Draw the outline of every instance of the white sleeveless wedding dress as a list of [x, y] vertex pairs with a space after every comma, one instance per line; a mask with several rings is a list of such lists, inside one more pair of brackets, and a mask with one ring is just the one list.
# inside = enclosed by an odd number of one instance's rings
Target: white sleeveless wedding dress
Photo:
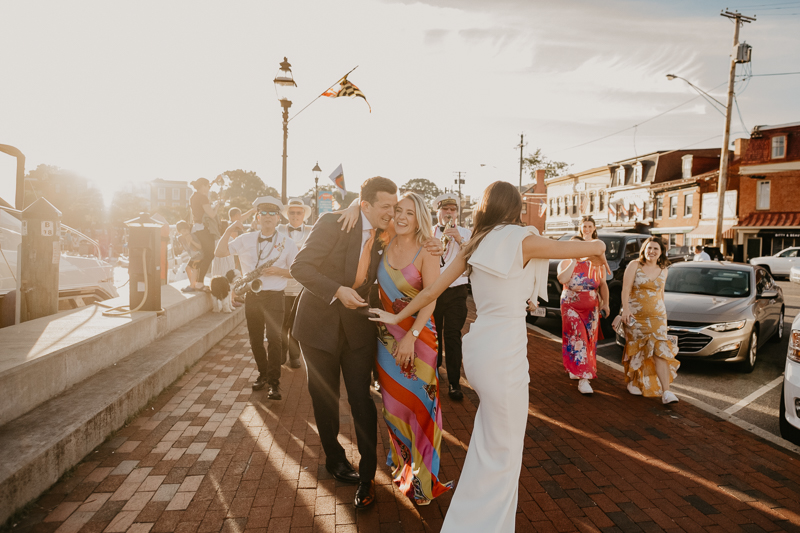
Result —
[[529, 403], [529, 368], [527, 356], [526, 299], [541, 296], [546, 299], [547, 260], [531, 260], [523, 269], [522, 240], [532, 233], [539, 234], [534, 227], [501, 226], [488, 233], [470, 259], [472, 291], [477, 310], [477, 317], [463, 341], [463, 361], [466, 377], [480, 398], [480, 402], [464, 466], [442, 528], [442, 533], [489, 533], [514, 532], [518, 498], [518, 489]]

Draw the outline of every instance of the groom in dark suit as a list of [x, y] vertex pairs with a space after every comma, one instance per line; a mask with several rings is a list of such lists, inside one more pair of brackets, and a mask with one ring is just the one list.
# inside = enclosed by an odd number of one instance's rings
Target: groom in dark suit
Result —
[[[308, 371], [308, 385], [322, 446], [326, 455], [326, 469], [339, 481], [358, 484], [354, 503], [356, 508], [368, 507], [375, 501], [374, 477], [377, 465], [377, 410], [370, 394], [371, 373], [377, 345], [376, 325], [368, 320], [368, 294], [375, 281], [382, 246], [381, 233], [389, 227], [397, 200], [397, 187], [390, 179], [375, 176], [365, 181], [360, 192], [360, 217], [353, 230], [345, 233], [337, 221], [338, 215], [327, 214], [320, 218], [291, 267], [291, 276], [305, 287], [299, 298], [292, 334], [299, 341]], [[347, 460], [344, 449], [338, 441], [340, 373], [344, 381], [355, 427], [358, 449], [361, 457], [358, 474]]]

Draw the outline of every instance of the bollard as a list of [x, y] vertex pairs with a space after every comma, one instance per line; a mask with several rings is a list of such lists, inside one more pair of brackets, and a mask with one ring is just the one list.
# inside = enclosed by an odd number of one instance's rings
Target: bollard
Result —
[[39, 198], [21, 213], [22, 228], [20, 302], [20, 321], [23, 322], [58, 313], [60, 245], [61, 228], [60, 224], [61, 212], [43, 198]]
[[139, 217], [125, 222], [128, 229], [130, 305], [131, 311], [161, 311], [161, 281], [160, 240], [161, 224], [151, 218], [148, 213], [140, 213]]

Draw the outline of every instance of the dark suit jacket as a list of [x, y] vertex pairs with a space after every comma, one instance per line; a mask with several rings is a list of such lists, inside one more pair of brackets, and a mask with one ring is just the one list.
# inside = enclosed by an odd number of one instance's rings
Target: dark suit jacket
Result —
[[[350, 348], [356, 349], [376, 342], [377, 325], [367, 319], [364, 307], [361, 312], [345, 308], [338, 299], [331, 303], [339, 286], [353, 287], [361, 252], [362, 222], [360, 216], [356, 225], [349, 233], [342, 231], [335, 214], [325, 214], [317, 222], [303, 247], [297, 255], [290, 269], [292, 277], [304, 287], [297, 304], [297, 312], [291, 335], [301, 343], [323, 350], [335, 350], [338, 345], [340, 331], [344, 331]], [[355, 290], [369, 303], [369, 293], [376, 279], [381, 247], [377, 238], [372, 250], [371, 261], [366, 283]]]

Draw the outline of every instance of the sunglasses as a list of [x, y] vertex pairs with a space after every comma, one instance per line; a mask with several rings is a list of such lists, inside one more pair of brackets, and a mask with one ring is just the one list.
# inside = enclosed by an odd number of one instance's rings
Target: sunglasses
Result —
[[266, 215], [273, 216], [280, 214], [279, 213], [278, 211], [262, 211], [264, 210], [258, 212], [262, 215]]

